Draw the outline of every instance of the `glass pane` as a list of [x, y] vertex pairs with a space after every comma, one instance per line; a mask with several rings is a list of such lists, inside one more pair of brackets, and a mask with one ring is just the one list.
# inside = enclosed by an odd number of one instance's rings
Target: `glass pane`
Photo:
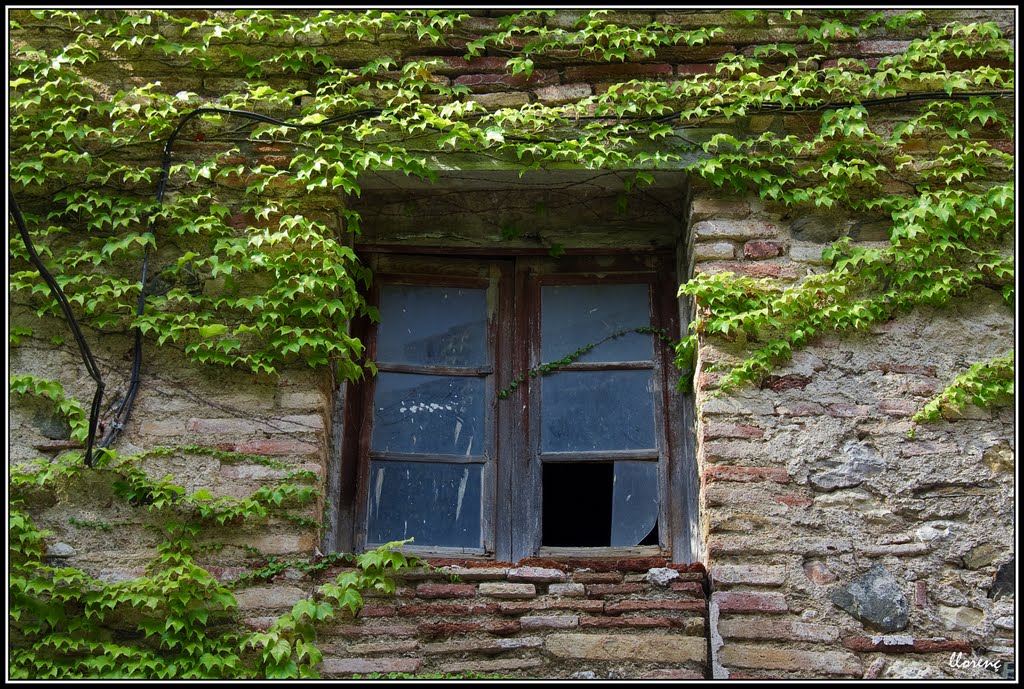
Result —
[[556, 361], [586, 345], [593, 344], [594, 348], [578, 360], [585, 362], [616, 361], [647, 361], [653, 358], [653, 340], [651, 335], [631, 332], [633, 328], [650, 326], [650, 310], [647, 284], [590, 284], [586, 285], [558, 285], [542, 287], [542, 319], [541, 354], [543, 362]]
[[654, 429], [652, 371], [647, 370], [631, 371], [565, 371], [542, 378], [542, 418], [541, 441], [542, 452], [646, 449], [656, 447]]
[[374, 415], [371, 449], [385, 452], [481, 455], [485, 447], [484, 424], [484, 379], [475, 377], [453, 377], [387, 372], [377, 374], [374, 404]]
[[413, 537], [415, 545], [481, 548], [482, 465], [422, 462], [373, 461], [371, 465], [369, 492], [368, 543], [381, 543]]
[[[658, 513], [658, 499], [657, 464], [653, 462], [615, 462], [612, 497], [611, 536], [611, 546], [633, 546], [645, 541], [656, 525]], [[657, 545], [657, 536], [655, 532], [653, 543]]]
[[485, 290], [448, 287], [436, 287], [401, 285], [386, 285], [381, 287], [380, 322], [377, 349], [377, 360], [381, 362], [447, 366], [479, 366], [487, 363], [486, 313]]

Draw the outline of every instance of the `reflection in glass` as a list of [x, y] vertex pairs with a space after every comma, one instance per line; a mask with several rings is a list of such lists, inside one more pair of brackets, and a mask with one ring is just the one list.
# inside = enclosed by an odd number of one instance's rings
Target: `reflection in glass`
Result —
[[653, 462], [621, 462], [615, 462], [612, 497], [611, 536], [611, 546], [632, 546], [640, 544], [645, 539], [655, 526], [658, 514], [658, 497], [657, 464]]
[[387, 372], [377, 374], [373, 409], [374, 413], [371, 450], [385, 452], [478, 455], [484, 453], [484, 379], [475, 377], [455, 377]]
[[441, 366], [480, 366], [487, 363], [486, 314], [485, 290], [464, 288], [403, 285], [383, 285], [380, 294], [380, 307], [381, 321], [378, 335], [377, 360], [381, 362]]
[[565, 371], [542, 377], [542, 412], [541, 449], [546, 452], [643, 449], [655, 448], [652, 370], [626, 370], [622, 371]]
[[542, 287], [542, 320], [541, 353], [542, 361], [555, 361], [591, 343], [595, 347], [578, 360], [584, 362], [615, 361], [647, 361], [653, 358], [653, 340], [651, 335], [631, 332], [633, 328], [651, 326], [648, 288], [647, 284], [588, 284], [584, 285], [554, 285]]
[[381, 543], [413, 537], [415, 546], [481, 548], [481, 527], [482, 465], [427, 462], [373, 461], [371, 465], [369, 489], [368, 543]]

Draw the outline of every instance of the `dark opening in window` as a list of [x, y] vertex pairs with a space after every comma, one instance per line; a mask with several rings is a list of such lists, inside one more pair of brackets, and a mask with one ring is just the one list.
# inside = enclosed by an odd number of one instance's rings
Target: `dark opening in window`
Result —
[[587, 462], [583, 463], [547, 463], [543, 470], [542, 525], [542, 545], [557, 547], [623, 547], [658, 544], [658, 507], [656, 463], [624, 462], [609, 463]]

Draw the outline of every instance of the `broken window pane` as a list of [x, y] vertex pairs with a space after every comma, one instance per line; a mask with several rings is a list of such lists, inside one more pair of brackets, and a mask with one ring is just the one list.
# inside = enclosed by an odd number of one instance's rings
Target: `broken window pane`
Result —
[[610, 545], [612, 510], [613, 463], [582, 463], [547, 463], [543, 464], [542, 491], [542, 545], [569, 547], [601, 547]]
[[381, 287], [380, 322], [378, 339], [377, 360], [390, 363], [447, 366], [482, 366], [488, 362], [486, 327], [486, 307], [485, 290], [450, 287], [435, 287], [404, 285], [386, 285]]
[[656, 462], [581, 462], [577, 463], [545, 463], [543, 469], [542, 524], [542, 544], [546, 546], [577, 547], [629, 547], [639, 545], [657, 545], [658, 487]]
[[[585, 285], [554, 285], [542, 287], [542, 318], [541, 355], [543, 361], [556, 361], [588, 344], [595, 344], [594, 348], [578, 360], [584, 362], [621, 361], [647, 361], [653, 358], [653, 340], [651, 335], [630, 332], [633, 328], [650, 326], [650, 310], [647, 284], [589, 284]], [[623, 334], [607, 339], [619, 333]]]
[[381, 372], [377, 374], [374, 402], [374, 415], [371, 450], [385, 452], [478, 455], [484, 453], [484, 378], [439, 376], [390, 372]]
[[[621, 462], [615, 462], [612, 497], [611, 532], [611, 546], [634, 546], [646, 541], [649, 534], [655, 529], [658, 513], [658, 480], [657, 464], [653, 462]], [[656, 531], [654, 537], [654, 544], [658, 544]]]
[[652, 371], [648, 370], [624, 370], [620, 371], [563, 371], [542, 378], [542, 421], [541, 448], [545, 452], [646, 449], [656, 447], [654, 428]]
[[369, 488], [368, 543], [381, 543], [413, 537], [415, 546], [461, 547], [477, 549], [481, 547], [481, 490], [482, 465], [425, 462], [373, 461], [371, 465]]

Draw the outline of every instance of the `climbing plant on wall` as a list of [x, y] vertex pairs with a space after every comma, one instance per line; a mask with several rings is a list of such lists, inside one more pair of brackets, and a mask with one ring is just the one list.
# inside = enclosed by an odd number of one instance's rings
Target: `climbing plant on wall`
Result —
[[[10, 182], [32, 240], [90, 337], [136, 329], [157, 346], [181, 348], [192, 362], [273, 374], [296, 363], [329, 368], [344, 380], [364, 376], [363, 345], [345, 331], [351, 317], [376, 315], [360, 294], [371, 278], [345, 240], [359, 231], [359, 216], [339, 200], [358, 193], [366, 173], [395, 172], [431, 179], [437, 156], [472, 156], [525, 171], [555, 167], [629, 171], [625, 192], [653, 183], [655, 169], [685, 169], [701, 184], [793, 210], [836, 208], [883, 217], [889, 225], [889, 243], [867, 248], [842, 239], [827, 250], [828, 268], [798, 281], [756, 279], [724, 273], [697, 276], [680, 288], [694, 301], [695, 318], [677, 348], [680, 369], [690, 369], [700, 337], [744, 342], [745, 357], [718, 381], [722, 390], [758, 380], [820, 334], [861, 330], [920, 305], [940, 306], [987, 288], [1014, 302], [1013, 225], [1013, 49], [995, 24], [945, 21], [926, 11], [790, 10], [668, 13], [658, 21], [605, 10], [575, 12], [569, 20], [550, 9], [506, 13], [489, 23], [459, 11], [333, 11], [19, 10], [10, 21]], [[222, 655], [238, 641], [217, 631], [196, 647], [179, 632], [206, 627], [195, 611], [154, 593], [176, 570], [221, 613], [231, 612], [231, 597], [193, 565], [189, 522], [264, 515], [272, 496], [261, 494], [246, 503], [182, 493], [171, 479], [156, 483], [102, 453], [99, 468], [116, 472], [135, 502], [165, 498], [189, 515], [142, 584], [108, 588], [76, 570], [64, 572], [43, 565], [39, 534], [20, 507], [10, 521], [22, 634], [36, 645], [21, 667], [58, 676], [111, 669], [124, 658], [96, 653], [96, 632], [106, 610], [141, 603], [186, 626], [145, 632], [149, 644], [122, 651], [142, 676], [299, 675], [316, 664], [302, 623], [324, 613], [320, 608], [293, 610], [279, 637], [254, 639], [255, 656]], [[443, 74], [448, 57], [431, 57], [440, 50], [505, 61], [497, 80], [522, 85], [567, 61], [614, 65], [650, 61], [667, 49], [703, 50], [727, 39], [734, 46], [709, 71], [657, 80], [622, 79], [605, 90], [557, 104], [530, 102], [488, 108]], [[947, 406], [1003, 401], [1013, 393], [1013, 356], [977, 363], [920, 413], [918, 420], [937, 419]], [[29, 307], [10, 332], [12, 345], [33, 333], [32, 318], [59, 315], [58, 306], [17, 232], [10, 232], [11, 299]], [[46, 397], [84, 433], [84, 410], [51, 381], [19, 375], [14, 391]], [[911, 40], [898, 53], [872, 60], [842, 56], [841, 47], [879, 33]], [[55, 472], [38, 467], [14, 481], [51, 488]], [[767, 130], [752, 126], [752, 116], [779, 116]], [[65, 668], [57, 659], [73, 647], [77, 666]], [[74, 605], [96, 614], [68, 620]], [[301, 499], [299, 487], [277, 501]]]
[[[193, 360], [271, 372], [288, 359], [338, 366], [345, 377], [360, 376], [361, 344], [345, 335], [344, 322], [367, 309], [358, 290], [369, 277], [337, 233], [337, 222], [309, 211], [320, 194], [359, 194], [360, 174], [388, 169], [430, 178], [429, 155], [451, 151], [484, 153], [529, 169], [567, 163], [584, 168], [637, 170], [633, 185], [652, 181], [644, 170], [681, 166], [715, 186], [748, 192], [784, 206], [838, 207], [882, 213], [892, 219], [889, 247], [868, 250], [840, 242], [830, 252], [831, 270], [795, 285], [723, 275], [697, 277], [682, 288], [698, 302], [695, 333], [680, 346], [680, 358], [690, 357], [697, 335], [748, 336], [752, 354], [721, 381], [724, 387], [758, 378], [819, 332], [864, 328], [915, 304], [940, 304], [982, 286], [1000, 290], [1012, 301], [1013, 263], [1008, 252], [1013, 216], [1012, 157], [993, 142], [1013, 137], [1007, 98], [1013, 90], [1012, 47], [994, 24], [951, 24], [923, 31], [925, 12], [759, 11], [731, 13], [729, 32], [767, 22], [795, 27], [799, 43], [762, 44], [723, 57], [711, 72], [668, 81], [628, 81], [563, 105], [528, 104], [488, 111], [459, 86], [435, 75], [443, 60], [409, 59], [408, 41], [424, 54], [432, 46], [462, 45], [466, 56], [502, 55], [512, 77], [529, 77], [537, 64], [573, 58], [614, 63], [652, 58], [661, 47], [703, 47], [726, 30], [694, 16], [677, 24], [655, 21], [638, 27], [620, 25], [613, 11], [582, 12], [572, 27], [550, 25], [553, 11], [529, 10], [503, 16], [491, 31], [474, 31], [468, 14], [453, 11], [287, 12], [61, 11], [18, 12], [12, 24], [11, 179], [37, 238], [82, 318], [98, 328], [124, 329], [134, 324], [159, 344], [181, 345]], [[175, 153], [165, 204], [154, 202], [160, 146], [187, 113], [201, 105], [254, 110], [304, 126], [303, 130], [212, 113], [192, 121]], [[918, 37], [897, 54], [869, 62], [845, 57], [826, 67], [831, 46], [881, 28]], [[33, 296], [41, 313], [55, 308], [15, 239], [10, 289]], [[799, 113], [804, 126], [745, 134], [742, 118], [762, 113]], [[212, 98], [174, 87], [175, 74], [226, 82], [224, 92]], [[136, 270], [145, 246], [156, 256], [148, 283], [141, 286]], [[167, 75], [168, 83], [130, 77], [131, 66]], [[134, 303], [141, 289], [147, 294], [145, 314], [134, 319]], [[346, 230], [358, 232], [358, 215], [341, 209]]]

